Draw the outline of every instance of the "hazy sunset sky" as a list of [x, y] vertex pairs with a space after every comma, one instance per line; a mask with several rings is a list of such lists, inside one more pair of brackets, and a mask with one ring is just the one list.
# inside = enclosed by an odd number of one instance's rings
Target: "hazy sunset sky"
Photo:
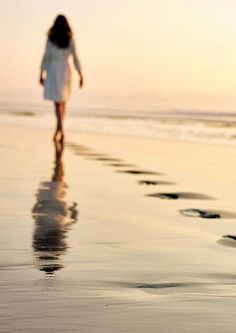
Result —
[[[46, 39], [46, 33], [58, 13], [63, 13], [68, 17], [73, 29], [77, 42], [86, 82], [82, 95], [85, 100], [95, 96], [127, 100], [140, 100], [169, 101], [173, 103], [186, 103], [195, 107], [205, 105], [209, 107], [219, 105], [223, 108], [236, 106], [236, 0], [85, 0], [37, 0], [0, 0], [1, 9], [0, 20], [0, 37], [1, 41], [0, 66], [1, 75], [0, 92], [1, 99], [17, 96], [32, 96], [41, 99], [41, 90], [38, 84], [39, 67]], [[74, 96], [77, 89], [74, 85]]]

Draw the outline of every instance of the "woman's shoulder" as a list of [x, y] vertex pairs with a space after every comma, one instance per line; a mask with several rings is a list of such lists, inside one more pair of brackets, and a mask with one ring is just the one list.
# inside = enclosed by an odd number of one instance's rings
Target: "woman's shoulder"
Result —
[[49, 36], [46, 38], [46, 45], [50, 47], [53, 45], [53, 44]]
[[73, 36], [70, 38], [69, 46], [72, 47], [75, 45], [75, 40]]

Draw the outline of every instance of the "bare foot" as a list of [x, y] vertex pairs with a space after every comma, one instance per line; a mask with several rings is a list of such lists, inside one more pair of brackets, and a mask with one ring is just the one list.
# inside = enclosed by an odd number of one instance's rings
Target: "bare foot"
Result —
[[58, 142], [63, 143], [64, 139], [64, 135], [63, 132], [59, 131], [57, 131], [54, 136], [53, 138], [54, 142]]

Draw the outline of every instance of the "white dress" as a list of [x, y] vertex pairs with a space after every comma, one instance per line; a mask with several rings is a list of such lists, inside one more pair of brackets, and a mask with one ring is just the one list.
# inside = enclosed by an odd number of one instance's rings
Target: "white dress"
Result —
[[51, 100], [57, 102], [63, 102], [67, 101], [71, 91], [71, 70], [69, 62], [70, 57], [72, 56], [75, 68], [80, 71], [80, 63], [77, 55], [76, 50], [74, 39], [71, 38], [68, 48], [59, 48], [48, 39], [46, 45], [45, 53], [44, 54], [41, 65], [41, 70], [46, 71], [46, 77], [44, 87], [44, 99]]

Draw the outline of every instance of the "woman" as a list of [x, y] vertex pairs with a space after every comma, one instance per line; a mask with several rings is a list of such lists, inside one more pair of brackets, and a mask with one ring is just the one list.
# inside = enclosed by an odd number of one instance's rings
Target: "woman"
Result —
[[64, 121], [66, 103], [71, 91], [71, 71], [69, 61], [70, 56], [72, 56], [75, 68], [78, 73], [80, 78], [79, 85], [81, 89], [83, 85], [83, 77], [79, 60], [76, 52], [75, 41], [74, 42], [72, 31], [67, 20], [64, 15], [59, 15], [48, 33], [48, 37], [45, 52], [42, 61], [39, 81], [44, 87], [44, 97], [45, 99], [54, 101], [57, 120], [57, 125], [54, 137], [54, 141], [59, 142], [63, 142], [64, 136], [63, 119]]

